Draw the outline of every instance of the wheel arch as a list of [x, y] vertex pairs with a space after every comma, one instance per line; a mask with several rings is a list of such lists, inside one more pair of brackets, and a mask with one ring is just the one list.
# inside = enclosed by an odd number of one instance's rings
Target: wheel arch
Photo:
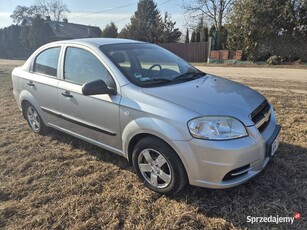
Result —
[[128, 144], [127, 153], [127, 158], [129, 163], [132, 164], [132, 154], [135, 147], [140, 140], [146, 137], [150, 136], [158, 138], [160, 138], [156, 136], [148, 133], [139, 133], [132, 137]]
[[179, 154], [173, 141], [178, 140], [182, 140], [182, 141], [191, 139], [187, 135], [183, 134], [177, 129], [165, 121], [157, 118], [142, 117], [137, 119], [130, 121], [125, 127], [122, 132], [122, 148], [125, 155], [129, 162], [131, 162], [131, 157], [133, 150], [134, 146], [136, 145], [139, 140], [148, 136], [152, 136], [160, 139], [170, 146], [176, 153], [185, 167], [188, 166], [184, 159], [184, 157]]
[[28, 104], [32, 104], [27, 100], [25, 99], [21, 101], [21, 104], [22, 114], [24, 118], [25, 119], [26, 119], [26, 115], [25, 106]]
[[187, 170], [188, 166], [187, 162], [185, 162], [185, 158], [179, 154], [178, 153], [176, 150], [175, 146], [170, 142], [172, 141], [166, 141], [165, 138], [162, 137], [151, 133], [139, 133], [135, 135], [130, 139], [130, 140], [127, 147], [127, 151], [125, 151], [126, 157], [130, 165], [132, 165], [132, 157], [133, 151], [138, 142], [142, 139], [146, 137], [152, 137], [160, 139], [162, 141], [172, 148], [178, 157], [183, 167], [188, 179], [189, 179], [189, 175]]
[[22, 114], [25, 119], [26, 119], [26, 116], [24, 106], [28, 103], [32, 105], [37, 111], [45, 124], [47, 124], [47, 122], [44, 116], [43, 117], [43, 112], [38, 102], [34, 97], [32, 94], [25, 90], [24, 90], [20, 93], [20, 97], [19, 98], [22, 111]]

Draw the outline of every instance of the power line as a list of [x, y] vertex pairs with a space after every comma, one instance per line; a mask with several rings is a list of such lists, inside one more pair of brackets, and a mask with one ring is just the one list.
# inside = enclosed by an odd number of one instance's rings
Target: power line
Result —
[[168, 0], [166, 1], [161, 3], [156, 6], [159, 6], [171, 1], [172, 0]]
[[130, 6], [135, 5], [135, 3], [131, 4], [127, 4], [120, 6], [108, 9], [106, 9], [92, 13], [90, 13], [78, 16], [72, 17], [70, 17], [70, 19], [77, 18], [85, 17], [91, 15], [98, 14], [109, 11], [123, 8]]
[[[123, 21], [130, 18], [131, 17], [127, 17], [120, 19], [113, 22], [116, 23], [122, 21]], [[169, 0], [165, 1], [159, 4], [156, 5], [159, 6], [171, 1], [172, 0]]]
[[126, 20], [126, 19], [130, 19], [132, 17], [125, 17], [127, 18], [123, 18], [115, 21], [113, 22], [115, 23]]

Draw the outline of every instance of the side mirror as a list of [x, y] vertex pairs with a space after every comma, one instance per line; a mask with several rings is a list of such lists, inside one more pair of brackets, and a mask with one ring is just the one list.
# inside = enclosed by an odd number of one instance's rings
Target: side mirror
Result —
[[82, 87], [82, 94], [85, 95], [96, 95], [103, 94], [116, 95], [117, 93], [115, 89], [108, 87], [104, 81], [100, 79], [90, 82], [84, 83]]

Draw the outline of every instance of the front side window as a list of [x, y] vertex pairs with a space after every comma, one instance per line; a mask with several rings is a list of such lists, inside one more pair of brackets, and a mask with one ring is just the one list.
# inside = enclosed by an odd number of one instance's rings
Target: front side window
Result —
[[126, 77], [130, 81], [135, 84], [142, 87], [149, 87], [158, 86], [164, 84], [174, 84], [199, 78], [205, 75], [205, 73], [201, 72], [188, 63], [177, 56], [158, 46], [150, 44], [142, 43], [134, 44], [128, 43], [124, 44], [103, 45], [99, 47], [105, 55], [113, 62]]
[[97, 57], [88, 51], [78, 48], [72, 47], [68, 47], [66, 51], [65, 57], [64, 68], [64, 80], [81, 85], [85, 83], [100, 79], [105, 81], [108, 86], [114, 87], [114, 82], [111, 76], [107, 70], [97, 58]]
[[34, 72], [43, 74], [55, 77], [57, 76], [57, 73], [58, 61], [61, 47], [54, 47], [54, 48], [50, 48], [43, 51], [37, 56], [34, 63], [33, 70]]

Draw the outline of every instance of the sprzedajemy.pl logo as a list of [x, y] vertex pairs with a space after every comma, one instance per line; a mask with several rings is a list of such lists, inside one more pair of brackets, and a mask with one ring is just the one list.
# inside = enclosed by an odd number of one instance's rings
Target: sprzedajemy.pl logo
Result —
[[275, 224], [283, 223], [289, 223], [293, 224], [294, 220], [298, 220], [301, 218], [301, 214], [299, 212], [295, 212], [293, 217], [282, 217], [278, 215], [274, 216], [271, 215], [266, 217], [259, 217], [247, 216], [247, 223], [252, 223], [250, 224], [259, 223], [277, 223]]

